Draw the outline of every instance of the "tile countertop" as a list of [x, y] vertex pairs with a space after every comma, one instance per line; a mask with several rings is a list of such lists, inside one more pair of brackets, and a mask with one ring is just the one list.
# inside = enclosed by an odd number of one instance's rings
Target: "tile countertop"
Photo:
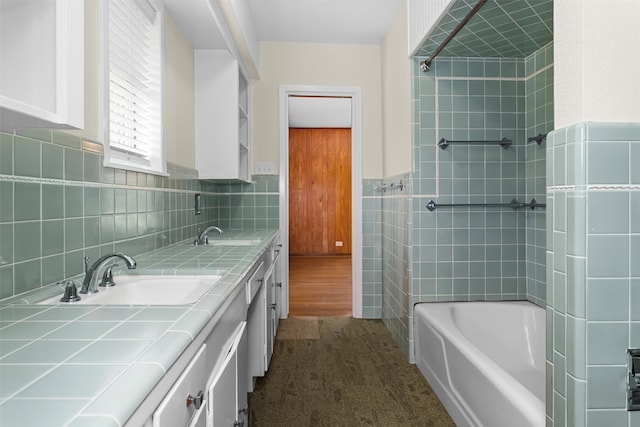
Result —
[[31, 305], [28, 301], [41, 299], [29, 295], [0, 302], [0, 426], [122, 426], [143, 400], [236, 288], [242, 283], [242, 279], [277, 235], [277, 229], [237, 233], [229, 232], [214, 238], [263, 240], [257, 246], [193, 246], [189, 241], [173, 245], [136, 257], [139, 273], [160, 274], [214, 274], [224, 270], [222, 279], [194, 304], [174, 306], [117, 305]]

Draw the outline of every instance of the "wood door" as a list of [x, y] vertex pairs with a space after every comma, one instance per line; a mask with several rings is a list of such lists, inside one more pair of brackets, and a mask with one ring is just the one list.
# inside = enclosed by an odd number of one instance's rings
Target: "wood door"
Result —
[[289, 253], [293, 255], [318, 255], [351, 254], [351, 129], [345, 128], [336, 129], [332, 128], [305, 129], [289, 128]]

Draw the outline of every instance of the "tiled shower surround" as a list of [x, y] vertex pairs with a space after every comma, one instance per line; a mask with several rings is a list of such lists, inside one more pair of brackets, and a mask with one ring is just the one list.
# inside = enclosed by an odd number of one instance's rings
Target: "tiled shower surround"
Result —
[[[528, 137], [547, 132], [552, 126], [552, 46], [548, 45], [525, 59], [491, 58], [437, 58], [427, 74], [419, 70], [419, 58], [414, 58], [413, 99], [413, 171], [411, 177], [412, 192], [408, 202], [407, 226], [410, 251], [406, 259], [408, 283], [406, 297], [383, 299], [394, 307], [383, 307], [383, 312], [400, 316], [394, 320], [384, 318], [396, 340], [409, 359], [413, 359], [413, 305], [418, 302], [484, 300], [529, 300], [544, 306], [546, 289], [544, 282], [545, 212], [528, 209], [441, 207], [430, 213], [424, 206], [432, 199], [438, 204], [508, 203], [514, 198], [523, 203], [535, 198], [538, 203], [545, 203], [544, 141], [540, 147], [534, 142], [527, 142]], [[510, 147], [478, 144], [452, 144], [442, 151], [436, 144], [442, 138], [457, 141], [500, 140], [505, 137], [514, 141]], [[397, 265], [403, 254], [384, 251], [383, 266]], [[383, 280], [383, 295], [395, 295], [398, 291], [396, 283]], [[398, 227], [383, 216], [383, 242], [394, 240], [384, 232]], [[404, 209], [400, 203], [395, 208]]]
[[547, 139], [547, 224], [547, 282], [549, 289], [547, 296], [546, 345], [547, 357], [547, 426], [640, 426], [640, 411], [626, 412], [627, 348], [640, 348], [640, 222], [640, 170], [636, 167], [640, 162], [640, 123], [597, 123], [591, 122], [553, 131]]
[[[88, 256], [93, 260], [106, 253], [121, 251], [135, 256], [195, 236], [198, 229], [216, 223], [224, 229], [278, 228], [278, 176], [255, 176], [252, 184], [217, 184], [198, 180], [196, 171], [169, 165], [169, 177], [102, 167], [102, 147], [67, 133], [38, 130], [19, 135], [0, 133], [0, 300], [83, 272], [83, 257]], [[202, 194], [201, 215], [194, 215], [194, 196], [197, 192]]]
[[[409, 173], [384, 179], [384, 183], [395, 185], [382, 192], [381, 196], [382, 244], [382, 319], [396, 342], [401, 343], [407, 343], [409, 326], [405, 323], [408, 317], [409, 279], [410, 246], [409, 235], [409, 212], [411, 189]], [[405, 354], [409, 349], [402, 349]], [[402, 183], [401, 187], [395, 184]]]
[[[553, 45], [549, 44], [525, 59], [526, 127], [526, 133], [527, 137], [543, 136], [553, 129]], [[527, 299], [541, 306], [545, 306], [546, 294], [546, 268], [545, 253], [546, 249], [545, 210], [528, 211], [526, 218], [526, 279]], [[526, 190], [527, 202], [534, 198], [537, 202], [544, 203], [546, 195], [546, 181], [545, 172], [547, 143], [545, 138], [540, 138], [540, 144], [533, 142], [527, 143], [525, 156], [526, 162]]]

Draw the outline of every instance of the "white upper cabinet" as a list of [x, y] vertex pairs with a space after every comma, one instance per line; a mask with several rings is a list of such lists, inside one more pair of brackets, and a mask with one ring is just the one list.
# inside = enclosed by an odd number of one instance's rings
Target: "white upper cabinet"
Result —
[[201, 179], [215, 179], [249, 181], [251, 177], [249, 173], [249, 85], [239, 69], [239, 62], [226, 50], [202, 49], [194, 51], [195, 66], [195, 142], [196, 168]]
[[84, 2], [80, 0], [0, 0], [0, 130], [11, 132], [18, 129], [39, 128], [84, 128]]
[[251, 178], [249, 170], [249, 144], [250, 78], [258, 78], [257, 69], [258, 44], [250, 13], [244, 3], [227, 0], [162, 0], [175, 22], [194, 47], [195, 127], [195, 163], [201, 179], [231, 180], [248, 182]]

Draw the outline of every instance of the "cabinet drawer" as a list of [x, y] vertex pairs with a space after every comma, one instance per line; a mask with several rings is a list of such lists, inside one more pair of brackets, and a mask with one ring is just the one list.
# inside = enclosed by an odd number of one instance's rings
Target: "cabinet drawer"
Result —
[[259, 267], [254, 272], [246, 283], [246, 300], [247, 304], [250, 304], [262, 285], [264, 280], [262, 275], [263, 269], [263, 263], [260, 263]]
[[207, 375], [206, 368], [206, 345], [203, 345], [185, 369], [153, 415], [153, 427], [166, 427], [189, 426], [192, 419], [201, 407], [206, 404], [205, 388]]

